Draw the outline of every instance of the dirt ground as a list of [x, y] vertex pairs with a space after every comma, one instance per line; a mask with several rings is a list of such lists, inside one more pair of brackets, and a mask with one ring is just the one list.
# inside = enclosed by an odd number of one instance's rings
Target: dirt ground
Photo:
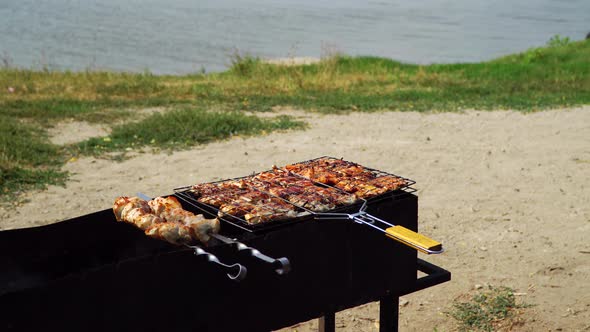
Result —
[[[15, 208], [0, 210], [0, 229], [20, 228], [50, 223], [110, 207], [115, 197], [134, 194], [139, 191], [150, 194], [169, 194], [175, 187], [201, 182], [243, 175], [266, 169], [273, 164], [281, 165], [325, 155], [340, 157], [417, 180], [420, 231], [442, 242], [447, 249], [443, 255], [422, 257], [451, 271], [453, 281], [404, 297], [400, 309], [400, 330], [405, 331], [447, 331], [456, 329], [457, 324], [443, 313], [451, 308], [453, 300], [487, 284], [512, 287], [518, 294], [518, 299], [535, 306], [524, 310], [520, 324], [513, 326], [513, 331], [590, 331], [590, 106], [578, 109], [549, 111], [526, 114], [511, 111], [450, 113], [428, 113], [395, 112], [323, 116], [297, 113], [311, 124], [308, 130], [273, 134], [248, 138], [235, 137], [229, 140], [169, 154], [138, 153], [132, 158], [123, 162], [84, 158], [68, 163], [65, 168], [73, 174], [66, 188], [54, 187], [27, 195], [28, 202]], [[374, 303], [337, 313], [337, 325], [340, 331], [376, 331], [378, 324], [378, 306]], [[317, 321], [310, 321], [284, 330], [308, 331], [317, 326]], [[60, 135], [88, 135], [81, 130], [63, 131]]]

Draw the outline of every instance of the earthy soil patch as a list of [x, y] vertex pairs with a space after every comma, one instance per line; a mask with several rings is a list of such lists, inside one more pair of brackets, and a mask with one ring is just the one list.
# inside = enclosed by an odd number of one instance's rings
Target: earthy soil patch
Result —
[[63, 145], [75, 143], [83, 141], [92, 137], [109, 135], [110, 131], [104, 124], [92, 124], [87, 122], [77, 121], [65, 121], [57, 124], [53, 127], [49, 128], [48, 133], [51, 143], [59, 145]]
[[[400, 328], [405, 331], [456, 330], [456, 323], [442, 313], [450, 308], [454, 299], [473, 290], [478, 285], [490, 284], [515, 288], [525, 302], [536, 305], [523, 313], [523, 325], [513, 326], [518, 331], [561, 330], [565, 331], [586, 330], [590, 324], [590, 196], [590, 106], [581, 109], [549, 111], [527, 114], [508, 111], [429, 114], [400, 112], [340, 115], [306, 115], [311, 126], [308, 130], [248, 138], [235, 137], [230, 140], [170, 154], [142, 154], [120, 163], [85, 157], [64, 167], [74, 174], [66, 188], [50, 187], [47, 191], [28, 194], [29, 202], [14, 209], [0, 210], [0, 228], [5, 229], [27, 227], [49, 223], [110, 207], [114, 198], [120, 195], [132, 195], [139, 191], [153, 195], [170, 193], [174, 187], [222, 178], [228, 178], [266, 169], [273, 164], [279, 165], [326, 155], [340, 157], [415, 179], [420, 199], [420, 231], [446, 244], [447, 253], [424, 258], [453, 272], [452, 282], [406, 296], [400, 311]], [[375, 331], [378, 324], [378, 305], [370, 304], [337, 314], [337, 323], [341, 331]], [[318, 322], [308, 322], [286, 330], [310, 331]]]
[[[48, 135], [50, 140], [53, 144], [62, 145], [77, 143], [93, 137], [98, 137], [110, 135], [112, 125], [121, 124], [123, 121], [108, 125], [104, 124], [95, 124], [82, 121], [67, 120], [60, 122], [48, 129]], [[161, 107], [153, 107], [133, 110], [135, 116], [125, 121], [130, 122], [139, 121], [153, 114], [166, 112], [168, 109]]]

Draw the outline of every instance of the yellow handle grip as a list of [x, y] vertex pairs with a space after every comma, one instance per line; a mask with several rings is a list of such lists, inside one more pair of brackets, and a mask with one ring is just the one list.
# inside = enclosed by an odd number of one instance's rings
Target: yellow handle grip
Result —
[[421, 234], [415, 232], [402, 226], [396, 225], [397, 226], [390, 227], [385, 230], [387, 236], [393, 239], [409, 246], [421, 252], [429, 254], [433, 252], [440, 252], [442, 249], [442, 244]]

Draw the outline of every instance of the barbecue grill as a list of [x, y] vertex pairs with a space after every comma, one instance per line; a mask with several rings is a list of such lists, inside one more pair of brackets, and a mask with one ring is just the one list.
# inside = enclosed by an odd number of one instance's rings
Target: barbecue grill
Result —
[[[415, 249], [375, 232], [375, 220], [391, 221], [417, 233], [418, 199], [410, 186], [369, 199], [324, 214], [308, 212], [295, 219], [251, 227], [231, 216], [224, 216], [220, 236], [205, 247], [179, 247], [147, 237], [130, 225], [116, 222], [111, 209], [105, 210], [46, 226], [0, 232], [0, 311], [0, 329], [27, 331], [40, 328], [52, 330], [132, 330], [136, 331], [169, 329], [176, 331], [269, 331], [320, 317], [320, 331], [332, 331], [335, 327], [334, 313], [373, 301], [380, 301], [380, 331], [397, 331], [398, 297], [450, 280], [450, 272], [419, 259]], [[216, 214], [216, 210], [198, 203], [184, 188], [178, 188], [174, 193], [185, 202], [184, 208], [201, 213]], [[363, 214], [372, 216], [368, 223], [354, 219]], [[417, 271], [425, 272], [426, 276], [418, 278]]]

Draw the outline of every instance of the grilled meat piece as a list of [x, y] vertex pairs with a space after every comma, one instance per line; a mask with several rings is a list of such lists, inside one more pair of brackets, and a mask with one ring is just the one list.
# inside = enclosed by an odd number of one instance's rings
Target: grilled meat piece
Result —
[[243, 217], [248, 223], [255, 224], [271, 220], [289, 218], [297, 215], [295, 207], [251, 187], [243, 180], [229, 180], [224, 182], [194, 185], [190, 190], [200, 202], [211, 205], [219, 209], [218, 213], [219, 217], [230, 216], [241, 218]]
[[223, 183], [211, 183], [194, 185], [190, 191], [200, 202], [217, 207], [219, 207], [225, 203], [233, 200], [242, 195], [249, 193], [251, 190], [239, 188], [231, 183]]
[[373, 197], [386, 192], [386, 189], [381, 188], [368, 184], [368, 181], [351, 178], [344, 178], [336, 183], [334, 186], [343, 190], [349, 192], [353, 193], [359, 197], [364, 198], [368, 198]]
[[[247, 198], [238, 197], [224, 204], [219, 207], [219, 216], [222, 217], [226, 215], [230, 215], [236, 217], [243, 217], [249, 224], [256, 224], [267, 221], [289, 218], [293, 217], [297, 215], [295, 208], [291, 205], [275, 198], [272, 198], [266, 195], [267, 198], [263, 200], [258, 200], [249, 202]], [[255, 191], [254, 193], [260, 193]]]
[[189, 243], [195, 240], [205, 243], [210, 239], [209, 232], [217, 233], [219, 230], [219, 220], [215, 219], [206, 219], [201, 215], [195, 215], [189, 211], [183, 210], [179, 202], [173, 197], [159, 197], [148, 202], [137, 197], [119, 197], [114, 201], [113, 210], [117, 221], [123, 221], [134, 225], [144, 231], [146, 235], [175, 244]]
[[123, 221], [132, 224], [141, 229], [145, 230], [156, 224], [164, 222], [165, 221], [153, 213], [147, 201], [141, 199], [137, 197], [118, 197], [114, 203], [113, 210], [117, 221]]
[[168, 222], [179, 223], [190, 228], [192, 237], [203, 243], [210, 241], [210, 233], [218, 233], [220, 228], [220, 224], [218, 219], [207, 219], [201, 214], [196, 215], [189, 211], [183, 209], [179, 201], [173, 196], [167, 197], [158, 197], [148, 202], [149, 205], [154, 213]]
[[406, 180], [405, 180], [401, 178], [389, 175], [383, 175], [385, 176], [378, 177], [374, 179], [369, 181], [370, 184], [378, 187], [387, 189], [388, 191], [391, 190], [396, 190], [406, 185], [407, 184]]
[[349, 193], [353, 193], [360, 198], [368, 198], [376, 196], [392, 190], [396, 190], [408, 184], [404, 179], [389, 175], [377, 177], [375, 173], [359, 165], [338, 159], [326, 158], [321, 158], [313, 161], [289, 165], [285, 166], [284, 169], [317, 182], [336, 187]]
[[241, 202], [238, 197], [237, 199], [233, 199], [228, 202], [223, 204], [219, 207], [219, 211], [218, 216], [222, 217], [226, 215], [229, 215], [237, 217], [242, 217], [247, 214], [251, 211], [256, 208], [256, 205], [242, 201]]
[[250, 224], [256, 224], [273, 220], [274, 221], [282, 220], [292, 218], [297, 216], [297, 212], [290, 208], [282, 208], [282, 207], [270, 204], [266, 206], [262, 205], [257, 206], [244, 216], [245, 220]]
[[191, 228], [182, 224], [178, 222], [166, 222], [153, 225], [145, 231], [145, 234], [149, 236], [157, 239], [164, 240], [177, 245], [182, 244], [190, 243], [193, 239], [191, 235]]
[[333, 158], [321, 158], [313, 161], [288, 165], [281, 169], [276, 167], [269, 171], [236, 180], [229, 180], [220, 182], [195, 185], [189, 190], [199, 202], [216, 207], [220, 217], [231, 216], [245, 219], [249, 223], [253, 224], [273, 220], [295, 217], [301, 209], [305, 209], [316, 212], [323, 212], [331, 210], [339, 206], [351, 205], [357, 202], [359, 198], [370, 198], [384, 193], [388, 191], [398, 189], [406, 184], [405, 180], [394, 176], [377, 176], [374, 172], [356, 164]]
[[249, 184], [261, 190], [267, 191], [272, 194], [280, 197], [298, 206], [317, 212], [322, 212], [330, 210], [338, 206], [352, 204], [357, 200], [354, 195], [346, 194], [333, 189], [320, 186], [315, 184], [309, 180], [277, 168], [267, 172], [263, 172], [253, 177], [246, 180]]

